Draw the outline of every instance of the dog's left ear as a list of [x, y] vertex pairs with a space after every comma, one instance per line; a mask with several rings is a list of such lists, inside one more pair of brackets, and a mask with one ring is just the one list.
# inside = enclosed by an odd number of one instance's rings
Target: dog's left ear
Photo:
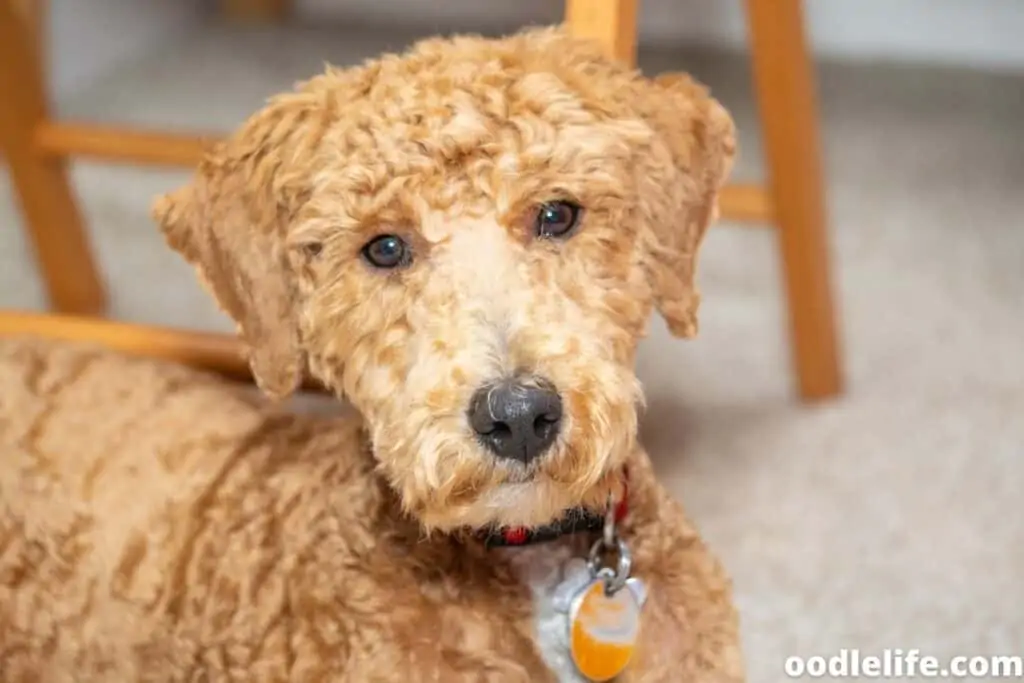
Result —
[[190, 185], [156, 200], [152, 212], [170, 245], [196, 267], [200, 279], [238, 326], [249, 355], [249, 362], [258, 386], [271, 397], [282, 398], [296, 390], [306, 366], [300, 343], [292, 268], [285, 252], [285, 234], [300, 201], [310, 172], [299, 167], [298, 160], [308, 161], [320, 137], [315, 113], [302, 95], [282, 96], [244, 123], [235, 135], [214, 147], [204, 158]]
[[695, 283], [696, 256], [707, 228], [717, 217], [717, 196], [731, 169], [736, 150], [735, 125], [726, 110], [686, 74], [670, 74], [650, 80], [641, 78], [641, 91], [634, 105], [664, 145], [671, 159], [670, 172], [649, 177], [646, 181], [653, 183], [659, 209], [650, 218], [653, 225], [645, 234], [644, 260], [653, 291], [655, 304], [675, 336], [692, 337], [697, 333], [697, 312], [701, 298]]

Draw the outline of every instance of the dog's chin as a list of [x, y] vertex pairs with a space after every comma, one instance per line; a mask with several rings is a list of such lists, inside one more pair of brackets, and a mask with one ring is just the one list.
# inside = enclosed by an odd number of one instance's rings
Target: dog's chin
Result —
[[604, 477], [596, 485], [588, 489], [581, 495], [563, 484], [545, 479], [538, 479], [522, 482], [506, 482], [484, 492], [470, 503], [453, 508], [424, 511], [420, 514], [420, 520], [425, 528], [440, 531], [451, 531], [471, 529], [485, 530], [498, 528], [519, 527], [534, 528], [549, 524], [563, 517], [569, 509], [582, 508], [598, 511], [604, 510], [610, 495], [614, 495], [615, 480], [610, 477]]

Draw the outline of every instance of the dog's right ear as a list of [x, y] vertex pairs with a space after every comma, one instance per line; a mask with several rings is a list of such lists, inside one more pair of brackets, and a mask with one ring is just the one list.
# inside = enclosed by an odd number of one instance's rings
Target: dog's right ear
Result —
[[298, 92], [274, 99], [266, 108], [249, 119], [229, 140], [217, 144], [204, 158], [190, 185], [156, 200], [153, 211], [169, 245], [196, 267], [199, 276], [223, 309], [234, 320], [248, 349], [249, 362], [259, 388], [277, 399], [292, 393], [301, 381], [306, 362], [300, 346], [292, 272], [284, 249], [287, 229], [306, 194], [309, 169], [295, 168], [301, 161], [308, 165], [323, 128], [311, 99]]

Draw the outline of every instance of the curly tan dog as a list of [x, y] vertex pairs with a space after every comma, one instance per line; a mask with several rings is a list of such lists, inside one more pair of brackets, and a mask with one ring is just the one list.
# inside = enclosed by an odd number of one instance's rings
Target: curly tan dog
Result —
[[439, 681], [577, 681], [610, 676], [629, 659], [632, 630], [617, 640], [592, 619], [613, 601], [624, 629], [631, 610], [639, 609], [639, 637], [620, 681], [736, 682], [744, 679], [729, 581], [678, 506], [657, 483], [637, 437], [638, 384], [633, 369], [635, 349], [655, 306], [679, 337], [696, 333], [695, 257], [734, 154], [734, 128], [725, 111], [687, 77], [647, 80], [558, 29], [533, 29], [505, 39], [433, 39], [355, 68], [330, 71], [271, 101], [206, 158], [191, 185], [158, 201], [155, 213], [170, 244], [192, 262], [223, 308], [239, 325], [259, 387], [278, 399], [294, 391], [307, 370], [358, 410], [359, 419], [292, 414], [201, 372], [84, 347], [31, 339], [0, 343], [0, 677], [4, 682]]

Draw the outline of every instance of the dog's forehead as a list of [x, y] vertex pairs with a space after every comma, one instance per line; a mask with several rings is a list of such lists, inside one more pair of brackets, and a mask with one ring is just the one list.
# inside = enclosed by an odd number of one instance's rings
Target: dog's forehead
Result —
[[417, 222], [426, 211], [443, 214], [452, 210], [472, 214], [480, 207], [500, 212], [524, 198], [559, 189], [573, 192], [615, 174], [630, 172], [626, 160], [651, 134], [650, 128], [623, 106], [622, 97], [601, 96], [607, 89], [630, 84], [631, 73], [592, 56], [572, 62], [574, 46], [553, 35], [550, 46], [537, 48], [515, 42], [472, 39], [429, 42], [405, 55], [389, 56], [353, 69], [329, 72], [311, 84], [334, 113], [319, 145], [320, 163], [312, 194], [330, 199], [314, 203], [318, 213], [346, 214], [353, 226], [372, 222], [392, 209], [397, 219]]
[[[379, 117], [395, 122], [448, 117], [456, 109], [472, 106], [493, 116], [506, 118], [531, 110], [538, 113], [548, 109], [557, 98], [560, 106], [580, 111], [604, 105], [594, 91], [601, 89], [601, 81], [623, 76], [628, 72], [589, 50], [590, 46], [557, 32], [540, 31], [504, 39], [465, 37], [421, 41], [406, 53], [387, 55], [358, 67], [332, 72], [342, 90], [350, 90], [341, 83], [346, 81], [357, 90], [347, 106], [356, 106]], [[329, 88], [332, 84], [328, 80], [321, 83]]]
[[471, 221], [483, 217], [505, 223], [512, 231], [533, 205], [556, 198], [571, 198], [582, 204], [619, 196], [635, 183], [636, 160], [656, 137], [648, 122], [638, 113], [629, 93], [639, 91], [637, 72], [606, 60], [601, 53], [560, 33], [543, 31], [508, 39], [466, 38], [428, 41], [401, 55], [389, 55], [354, 68], [329, 71], [305, 85], [304, 101], [320, 111], [306, 114], [319, 122], [312, 157], [303, 158], [289, 177], [301, 178], [306, 199], [294, 230], [298, 233], [323, 225], [325, 230], [348, 232], [354, 240], [389, 229], [423, 230], [426, 215], [448, 215]]
[[567, 129], [593, 126], [600, 118], [583, 96], [551, 72], [512, 70], [473, 74], [467, 64], [463, 74], [460, 62], [441, 72], [420, 72], [404, 82], [379, 81], [363, 97], [348, 102], [345, 111], [331, 128], [325, 141], [344, 154], [348, 161], [370, 162], [383, 157], [394, 163], [408, 162], [412, 172], [428, 157], [431, 162], [451, 165], [470, 156], [497, 156], [541, 139], [553, 137]]
[[449, 172], [471, 161], [503, 159], [499, 168], [514, 172], [512, 156], [528, 152], [551, 157], [558, 138], [579, 138], [579, 153], [604, 151], [596, 148], [616, 144], [616, 138], [637, 130], [628, 131], [631, 116], [621, 92], [633, 80], [632, 72], [607, 61], [584, 45], [559, 33], [542, 31], [510, 39], [459, 38], [427, 40], [402, 55], [389, 55], [354, 68], [331, 71], [310, 83], [332, 110], [332, 121], [325, 132], [323, 149], [330, 162], [367, 167], [386, 164], [391, 175], [414, 175], [443, 165]]

